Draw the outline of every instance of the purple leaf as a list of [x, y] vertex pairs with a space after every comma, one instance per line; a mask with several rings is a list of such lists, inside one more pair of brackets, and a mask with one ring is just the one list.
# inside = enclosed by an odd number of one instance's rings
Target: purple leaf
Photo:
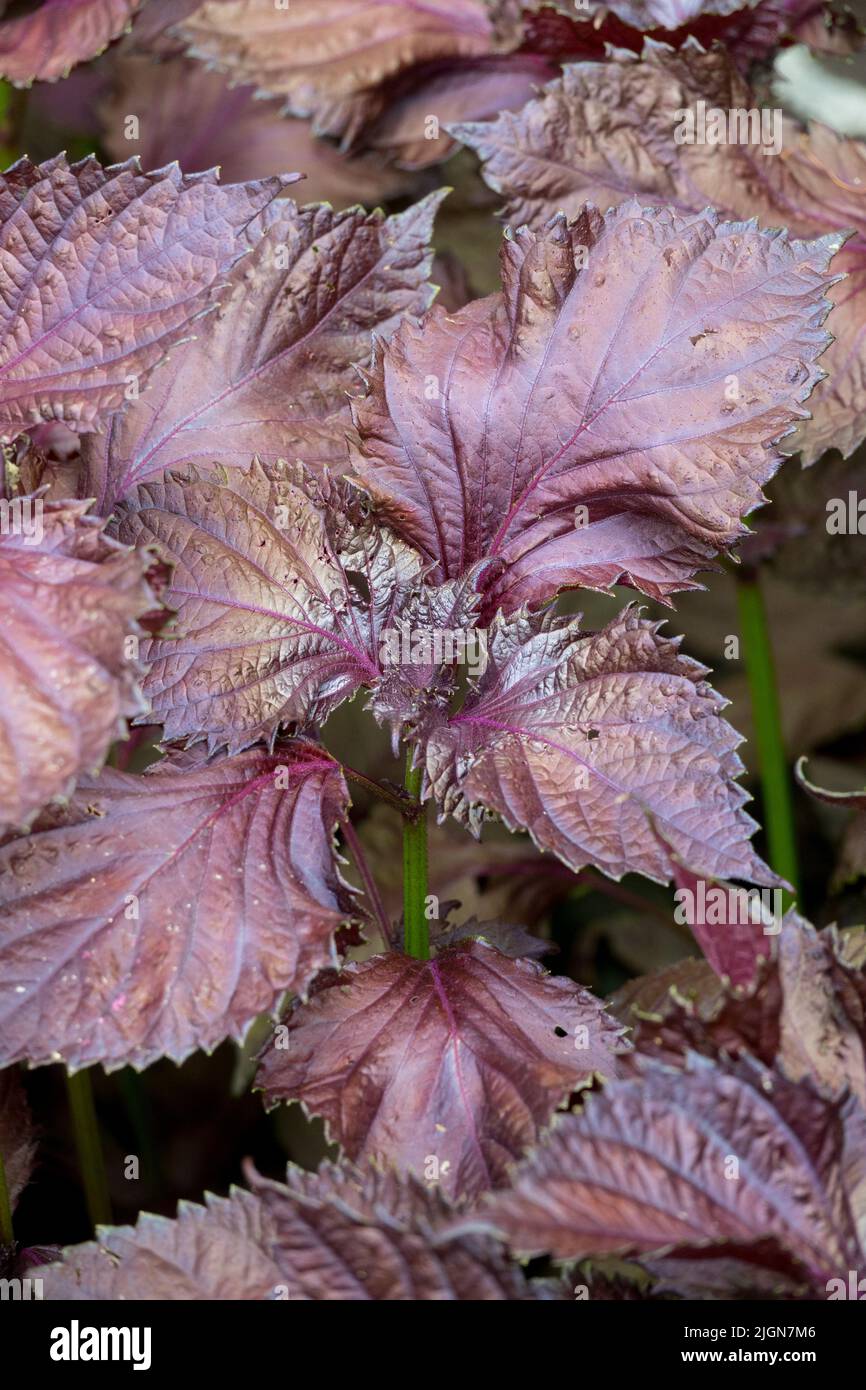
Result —
[[142, 0], [42, 0], [28, 13], [0, 21], [0, 77], [19, 86], [29, 85], [33, 81], [53, 81], [65, 77], [71, 68], [98, 55], [128, 27]]
[[135, 553], [105, 536], [101, 519], [88, 516], [89, 502], [45, 502], [39, 496], [14, 499], [5, 505], [12, 522], [0, 535], [0, 606], [4, 615], [0, 641], [0, 830], [24, 824], [50, 800], [67, 795], [80, 772], [93, 772], [102, 764], [113, 741], [126, 735], [126, 721], [147, 708], [137, 684], [143, 670], [132, 655], [142, 631], [137, 621], [157, 605], [145, 575], [152, 558], [144, 551]]
[[479, 598], [477, 587], [482, 566], [475, 566], [461, 578], [436, 587], [418, 586], [389, 618], [380, 643], [382, 674], [370, 706], [377, 720], [391, 725], [393, 748], [396, 756], [401, 732], [441, 717], [448, 708], [456, 686], [455, 663], [478, 668], [486, 662], [484, 639], [477, 628]]
[[[767, 109], [761, 117], [761, 103], [720, 45], [705, 54], [696, 45], [678, 53], [648, 41], [642, 61], [622, 51], [603, 64], [576, 63], [517, 114], [506, 112], [490, 123], [463, 124], [452, 131], [481, 155], [486, 181], [504, 197], [507, 220], [542, 228], [554, 211], [577, 217], [586, 199], [606, 207], [637, 195], [642, 201], [697, 214], [709, 203], [733, 219], [757, 217], [765, 229], [787, 228], [791, 236], [806, 238], [827, 234], [836, 246], [851, 237], [834, 262], [834, 270], [848, 277], [834, 294], [835, 306], [827, 325], [836, 340], [820, 364], [830, 377], [812, 403], [814, 419], [799, 429], [789, 448], [801, 448], [808, 463], [831, 445], [848, 455], [866, 434], [866, 337], [862, 332], [866, 286], [866, 216], [860, 191], [866, 174], [866, 143], [847, 138], [820, 124], [805, 133], [797, 123]], [[751, 121], [744, 133], [726, 125], [717, 143], [714, 111], [726, 121]]]
[[552, 852], [575, 871], [591, 863], [615, 879], [633, 870], [661, 882], [669, 882], [680, 865], [707, 877], [734, 877], [770, 885], [779, 882], [748, 843], [756, 824], [742, 807], [747, 795], [734, 781], [744, 769], [736, 750], [741, 739], [719, 713], [723, 703], [703, 678], [707, 669], [680, 654], [678, 641], [666, 638], [631, 605], [600, 632], [581, 635], [577, 621], [496, 618], [489, 632], [489, 668], [460, 711], [426, 733], [425, 761], [430, 786], [444, 813], [451, 813], [477, 833], [485, 811], [497, 814], [510, 829], [528, 830], [539, 847]]
[[253, 1300], [330, 1301], [525, 1300], [541, 1296], [491, 1238], [472, 1235], [455, 1239], [441, 1233], [452, 1213], [442, 1198], [419, 1184], [372, 1172], [360, 1173], [326, 1164], [315, 1175], [290, 1166], [285, 1185], [251, 1174], [253, 1193], [233, 1188], [228, 1200], [206, 1194], [206, 1206], [181, 1202], [176, 1221], [144, 1214], [135, 1227], [100, 1228], [98, 1241], [66, 1249], [62, 1262], [35, 1271], [44, 1281], [44, 1297], [50, 1300]]
[[754, 8], [759, 0], [612, 0], [610, 7], [621, 20], [639, 30], [650, 30], [656, 28], [675, 30], [704, 15], [727, 16], [744, 8]]
[[261, 1201], [249, 1192], [234, 1188], [227, 1199], [205, 1193], [205, 1206], [182, 1201], [175, 1221], [147, 1213], [140, 1215], [135, 1227], [99, 1227], [97, 1240], [64, 1249], [59, 1263], [48, 1264], [30, 1272], [43, 1280], [43, 1297], [48, 1300], [90, 1301], [141, 1300], [147, 1301], [264, 1300], [280, 1298], [279, 1288], [285, 1281], [283, 1269], [271, 1248], [275, 1237], [273, 1222]]
[[317, 744], [291, 742], [209, 762], [196, 752], [172, 755], [140, 777], [106, 770], [99, 779], [82, 781], [66, 812], [50, 817], [27, 838], [9, 842], [0, 852], [4, 925], [0, 930], [2, 1062], [63, 1060], [74, 1069], [101, 1061], [109, 1070], [127, 1064], [142, 1068], [161, 1056], [180, 1061], [197, 1048], [211, 1050], [226, 1037], [240, 1038], [256, 1015], [275, 1008], [286, 990], [302, 993], [318, 969], [336, 960], [332, 935], [346, 917], [349, 898], [337, 871], [332, 842], [335, 825], [346, 813], [349, 797], [338, 765]]
[[170, 368], [156, 376], [147, 392], [109, 423], [106, 434], [85, 442], [83, 488], [105, 512], [141, 482], [183, 463], [249, 466], [254, 454], [272, 462], [281, 457], [341, 466], [348, 457], [345, 439], [352, 426], [345, 393], [359, 381], [354, 362], [369, 363], [372, 332], [388, 335], [405, 313], [420, 314], [435, 293], [426, 280], [433, 256], [427, 245], [442, 194], [434, 194], [393, 218], [355, 208], [339, 215], [323, 204], [300, 209], [285, 201], [271, 211], [267, 229], [250, 256], [237, 266], [219, 309], [198, 338], [178, 351]]
[[762, 500], [761, 486], [779, 465], [775, 442], [805, 413], [801, 404], [821, 375], [815, 361], [829, 340], [820, 325], [826, 312], [827, 264], [841, 236], [804, 244], [742, 224], [719, 223], [712, 211], [685, 217], [629, 203], [605, 216], [587, 208], [570, 227], [560, 217], [538, 236], [524, 229], [505, 240], [502, 253], [503, 292], [449, 315], [434, 308], [420, 327], [405, 323], [376, 357], [368, 396], [354, 403], [361, 446], [354, 449], [353, 468], [388, 523], [434, 562], [438, 580], [453, 578], [484, 557], [495, 559], [487, 585], [489, 609], [544, 602], [565, 585], [605, 589], [622, 580], [659, 599], [688, 586], [694, 573], [746, 531], [741, 519]]
[[[460, 122], [486, 119], [504, 110], [517, 110], [533, 96], [538, 87], [557, 75], [558, 67], [540, 54], [511, 53], [441, 61], [413, 68], [387, 86], [383, 96], [381, 115], [359, 132], [358, 145], [365, 150], [379, 151], [405, 169], [422, 169], [446, 159], [454, 150], [455, 139], [447, 133], [450, 125]], [[435, 112], [437, 134], [432, 133], [430, 115]]]
[[816, 35], [800, 38], [816, 47], [827, 35], [822, 0], [761, 0], [738, 9], [725, 3], [681, 6], [628, 3], [577, 9], [565, 0], [558, 0], [553, 9], [545, 0], [531, 0], [535, 8], [524, 14], [524, 49], [551, 57], [608, 61], [609, 47], [641, 53], [647, 33], [673, 48], [682, 48], [695, 39], [708, 51], [715, 43], [723, 43], [743, 72], [755, 61], [767, 61], [785, 37], [799, 31], [800, 22], [816, 21]]
[[[229, 87], [225, 77], [179, 55], [156, 64], [149, 55], [133, 54], [114, 59], [110, 95], [100, 106], [102, 143], [114, 159], [137, 155], [145, 168], [159, 168], [175, 159], [188, 171], [219, 166], [224, 183], [265, 177], [289, 169], [303, 170], [302, 200], [306, 203], [331, 202], [337, 207], [348, 207], [362, 199], [367, 206], [376, 207], [385, 199], [410, 192], [414, 182], [408, 173], [383, 168], [381, 158], [346, 158], [328, 141], [314, 138], [306, 121], [281, 115], [281, 103], [258, 99], [250, 85]], [[130, 111], [143, 112], [139, 140], [128, 140], [127, 117]]]
[[221, 187], [214, 172], [187, 177], [175, 166], [144, 174], [134, 161], [104, 169], [92, 156], [70, 166], [62, 155], [39, 167], [24, 158], [0, 177], [0, 253], [9, 285], [0, 307], [0, 436], [8, 441], [42, 419], [63, 419], [81, 434], [98, 428], [104, 416], [124, 403], [196, 319], [207, 310], [220, 280], [249, 247], [249, 228], [291, 177]]
[[620, 1033], [593, 996], [566, 978], [550, 976], [533, 961], [512, 959], [481, 940], [426, 962], [394, 954], [351, 965], [322, 984], [307, 1004], [298, 1008], [264, 1053], [258, 1079], [269, 1103], [300, 1099], [311, 1113], [324, 1117], [330, 1139], [340, 1143], [350, 1159], [361, 1162], [377, 1156], [387, 1165], [441, 1182], [444, 1189], [463, 1195], [505, 1182], [509, 1165], [535, 1141], [558, 1104], [597, 1075], [616, 1075]]
[[830, 1101], [819, 1096], [808, 1084], [792, 1084], [780, 1074], [747, 1062], [718, 1065], [694, 1056], [686, 1073], [651, 1066], [640, 1080], [612, 1083], [588, 1099], [583, 1113], [559, 1118], [551, 1135], [519, 1171], [513, 1189], [492, 1195], [471, 1226], [501, 1233], [516, 1252], [548, 1252], [562, 1260], [615, 1252], [637, 1254], [670, 1249], [680, 1258], [701, 1257], [706, 1246], [715, 1244], [719, 1252], [769, 1237], [803, 1265], [815, 1289], [825, 1292], [827, 1280], [862, 1266], [863, 1254], [856, 1228], [863, 1194], [857, 1187], [856, 1162], [850, 1162], [864, 1139], [864, 1114], [853, 1099]]
[[312, 118], [314, 134], [342, 137], [344, 148], [385, 103], [384, 82], [420, 62], [483, 55], [493, 49], [493, 27], [485, 0], [417, 0], [409, 6], [402, 0], [383, 0], [371, 6], [367, 0], [295, 0], [286, 8], [276, 8], [271, 0], [208, 0], [178, 27], [178, 34], [190, 45], [190, 53], [229, 74], [233, 82], [250, 82], [267, 95], [283, 97], [288, 114]]
[[746, 891], [724, 882], [709, 882], [697, 876], [681, 865], [674, 865], [674, 877], [680, 901], [688, 905], [685, 918], [714, 971], [735, 986], [747, 985], [754, 980], [762, 962], [768, 958], [772, 936], [778, 925], [772, 910], [772, 895], [767, 893], [767, 903], [759, 895], [749, 899], [742, 896]]
[[324, 1163], [315, 1174], [289, 1167], [286, 1186], [254, 1175], [253, 1186], [275, 1227], [277, 1252], [289, 1279], [288, 1297], [308, 1300], [467, 1301], [525, 1300], [538, 1295], [494, 1240], [469, 1234], [456, 1240], [441, 1235], [453, 1214], [442, 1193], [411, 1178]]
[[768, 1065], [776, 1064], [793, 1081], [809, 1080], [827, 1095], [836, 1096], [847, 1088], [866, 1111], [866, 974], [846, 959], [841, 938], [835, 927], [819, 932], [792, 911], [785, 915], [778, 936], [770, 938], [773, 956], [749, 989], [722, 985], [706, 964], [689, 960], [624, 986], [610, 1002], [610, 1009], [632, 1028], [637, 1051], [677, 1064], [689, 1049], [709, 1055], [748, 1053]]
[[379, 679], [380, 632], [390, 627], [406, 596], [420, 583], [422, 568], [418, 554], [365, 517], [358, 501], [343, 485], [325, 480], [320, 489], [297, 470], [275, 467], [269, 471], [256, 461], [247, 474], [217, 473], [142, 485], [121, 511], [120, 535], [135, 544], [152, 543], [174, 569], [164, 600], [178, 612], [175, 632], [150, 642], [142, 652], [150, 668], [144, 684], [156, 720], [164, 722], [167, 738], [207, 738], [210, 750], [225, 744], [233, 752], [289, 724], [317, 724], [362, 685], [374, 685]]

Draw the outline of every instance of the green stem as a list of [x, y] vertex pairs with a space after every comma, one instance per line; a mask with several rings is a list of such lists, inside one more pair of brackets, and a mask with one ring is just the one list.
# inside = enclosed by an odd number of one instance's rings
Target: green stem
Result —
[[5, 170], [20, 158], [20, 131], [27, 99], [26, 92], [16, 88], [5, 82], [0, 81], [0, 169]]
[[793, 886], [795, 897], [799, 896], [799, 870], [791, 788], [791, 775], [784, 746], [773, 655], [763, 596], [757, 574], [747, 573], [737, 577], [737, 592], [741, 634], [750, 692], [763, 797], [765, 826], [771, 867]]
[[10, 1246], [14, 1245], [14, 1236], [10, 1198], [2, 1152], [0, 1150], [0, 1245]]
[[[415, 820], [404, 820], [403, 837], [404, 909], [404, 948], [407, 954], [421, 960], [429, 960], [429, 925], [425, 910], [427, 894], [427, 832], [425, 807]], [[420, 804], [420, 797], [423, 769], [412, 769], [413, 749], [408, 750], [404, 786], [410, 797]]]
[[125, 1067], [117, 1075], [118, 1085], [134, 1136], [134, 1141], [142, 1160], [147, 1181], [153, 1185], [162, 1186], [162, 1177], [157, 1148], [154, 1137], [151, 1109], [141, 1076], [131, 1067]]
[[83, 1069], [66, 1077], [76, 1148], [85, 1190], [88, 1214], [93, 1225], [111, 1224], [112, 1214], [107, 1179], [89, 1073]]

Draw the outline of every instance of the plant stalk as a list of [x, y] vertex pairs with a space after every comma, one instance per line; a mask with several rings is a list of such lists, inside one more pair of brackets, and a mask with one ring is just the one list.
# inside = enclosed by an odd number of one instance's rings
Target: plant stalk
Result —
[[82, 1070], [72, 1074], [67, 1072], [66, 1081], [79, 1166], [84, 1184], [88, 1214], [94, 1227], [101, 1224], [111, 1224], [112, 1213], [106, 1172], [94, 1102], [91, 1081], [88, 1071]]
[[372, 794], [390, 805], [402, 815], [414, 819], [421, 814], [422, 808], [419, 800], [409, 795], [404, 791], [397, 788], [393, 789], [377, 781], [341, 762], [340, 766], [345, 777], [363, 787]]
[[784, 745], [774, 661], [764, 599], [757, 574], [747, 572], [743, 577], [737, 576], [737, 593], [741, 635], [750, 693], [763, 798], [765, 828], [771, 867], [792, 885], [795, 898], [799, 896], [799, 870], [792, 797], [791, 776]]
[[[422, 807], [421, 813], [415, 820], [404, 820], [403, 835], [404, 918], [404, 947], [406, 954], [421, 960], [429, 960], [429, 923], [426, 914], [427, 884], [427, 837], [426, 808]], [[424, 769], [412, 769], [413, 750], [409, 748], [407, 755], [404, 785], [408, 794], [419, 804]]]

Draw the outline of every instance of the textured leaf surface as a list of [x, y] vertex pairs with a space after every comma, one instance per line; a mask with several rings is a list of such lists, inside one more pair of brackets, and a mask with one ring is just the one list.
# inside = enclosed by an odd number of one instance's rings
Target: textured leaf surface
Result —
[[[863, 1138], [864, 1117], [854, 1101], [832, 1102], [819, 1097], [807, 1084], [792, 1084], [779, 1075], [747, 1062], [720, 1067], [696, 1057], [686, 1073], [651, 1067], [641, 1080], [613, 1083], [589, 1098], [583, 1114], [559, 1118], [550, 1138], [525, 1165], [510, 1191], [494, 1194], [486, 1206], [486, 1222], [520, 1252], [545, 1251], [563, 1259], [615, 1251], [639, 1253], [673, 1247], [681, 1255], [699, 1252], [705, 1245], [752, 1242], [759, 1237], [773, 1237], [803, 1264], [817, 1287], [863, 1260], [852, 1203], [863, 1198], [852, 1186], [845, 1145], [846, 1133], [855, 1153]], [[738, 1179], [731, 1178], [732, 1158], [738, 1160]]]
[[284, 1280], [280, 1265], [270, 1250], [274, 1240], [274, 1225], [262, 1203], [249, 1192], [234, 1189], [228, 1199], [206, 1194], [206, 1206], [181, 1201], [176, 1219], [144, 1213], [134, 1227], [100, 1227], [98, 1240], [66, 1248], [59, 1263], [43, 1266], [37, 1273], [43, 1280], [43, 1298], [50, 1300], [133, 1300], [162, 1301], [275, 1299]]
[[503, 292], [449, 315], [434, 308], [420, 327], [405, 323], [375, 359], [369, 396], [354, 403], [361, 444], [354, 452], [353, 468], [390, 524], [437, 564], [439, 578], [451, 578], [486, 555], [498, 561], [488, 587], [490, 606], [545, 601], [564, 585], [605, 588], [623, 580], [658, 598], [689, 585], [692, 574], [745, 531], [741, 518], [759, 503], [780, 456], [772, 446], [804, 413], [801, 404], [821, 374], [813, 362], [829, 341], [820, 326], [827, 309], [825, 270], [840, 237], [803, 244], [741, 224], [719, 223], [712, 211], [688, 217], [631, 203], [603, 216], [589, 208], [570, 227], [560, 218], [538, 236], [523, 229], [505, 240], [502, 253]]
[[101, 53], [127, 26], [142, 0], [42, 0], [29, 13], [0, 21], [0, 77], [19, 85], [29, 85], [33, 80], [52, 81], [65, 76], [72, 67]]
[[23, 825], [52, 798], [66, 794], [79, 773], [97, 770], [114, 740], [125, 735], [126, 721], [147, 708], [137, 685], [142, 668], [125, 654], [125, 640], [142, 632], [136, 620], [155, 607], [156, 599], [144, 575], [150, 561], [146, 553], [134, 553], [105, 536], [102, 521], [86, 515], [89, 504], [25, 498], [14, 503], [27, 530], [0, 535], [0, 828]]
[[120, 536], [136, 543], [153, 543], [174, 568], [164, 601], [178, 612], [175, 634], [151, 641], [142, 652], [150, 667], [144, 684], [156, 718], [164, 722], [167, 737], [207, 738], [211, 749], [226, 743], [233, 752], [289, 723], [318, 723], [363, 684], [372, 685], [379, 679], [379, 632], [391, 625], [395, 611], [420, 580], [422, 562], [414, 551], [361, 516], [346, 490], [326, 482], [321, 493], [293, 469], [268, 471], [257, 461], [246, 475], [224, 473], [142, 485], [121, 514]]
[[[666, 1061], [679, 1062], [689, 1048], [707, 1055], [747, 1053], [769, 1065], [776, 1063], [793, 1082], [807, 1078], [828, 1095], [836, 1095], [846, 1086], [866, 1110], [866, 973], [845, 957], [845, 942], [834, 927], [818, 932], [792, 910], [785, 916], [779, 936], [772, 940], [773, 954], [752, 988], [724, 987], [705, 962], [687, 961], [626, 984], [611, 1000], [609, 1007], [633, 1032], [636, 1050]], [[866, 941], [862, 927], [854, 933]]]
[[205, 309], [222, 278], [248, 248], [250, 226], [290, 178], [221, 186], [214, 172], [187, 177], [175, 166], [144, 174], [133, 161], [105, 169], [92, 157], [70, 166], [62, 155], [38, 167], [25, 158], [0, 177], [0, 249], [5, 287], [0, 304], [0, 436], [7, 441], [41, 419], [63, 419], [81, 433], [97, 428], [104, 415], [122, 405], [133, 381], [140, 387], [151, 370]]
[[311, 1113], [324, 1117], [330, 1138], [340, 1143], [351, 1160], [362, 1161], [377, 1156], [387, 1165], [425, 1177], [431, 1154], [437, 1161], [442, 1188], [462, 1196], [506, 1181], [509, 1165], [533, 1143], [558, 1103], [597, 1074], [615, 1075], [620, 1032], [593, 997], [565, 977], [551, 977], [532, 961], [511, 959], [483, 941], [450, 949], [428, 963], [393, 954], [345, 968], [291, 1016], [287, 1044], [281, 1045], [279, 1032], [264, 1053], [258, 1079], [269, 1101], [300, 1100]]
[[219, 308], [195, 342], [185, 344], [134, 405], [110, 421], [106, 433], [85, 442], [83, 487], [104, 512], [141, 482], [180, 464], [249, 465], [255, 455], [271, 461], [281, 457], [342, 466], [348, 457], [345, 439], [351, 425], [346, 392], [359, 381], [353, 364], [370, 362], [372, 331], [387, 337], [405, 313], [420, 314], [435, 293], [426, 280], [433, 256], [427, 245], [441, 195], [432, 195], [405, 212], [389, 218], [357, 208], [341, 214], [321, 205], [300, 209], [287, 202], [272, 211], [267, 232], [236, 269]]
[[382, 83], [418, 62], [485, 54], [492, 47], [492, 26], [484, 0], [418, 0], [409, 6], [398, 0], [293, 0], [287, 8], [276, 8], [271, 0], [221, 0], [204, 4], [180, 26], [178, 32], [189, 44], [192, 55], [217, 66], [239, 82], [250, 82], [269, 95], [283, 96], [290, 114], [312, 118], [314, 133], [341, 137], [347, 145], [365, 121], [380, 108]]
[[290, 1167], [286, 1186], [253, 1174], [254, 1193], [233, 1189], [229, 1200], [206, 1195], [206, 1207], [181, 1202], [176, 1220], [144, 1214], [135, 1227], [101, 1228], [99, 1240], [65, 1250], [62, 1263], [40, 1269], [46, 1299], [245, 1300], [338, 1301], [383, 1300], [525, 1300], [539, 1295], [489, 1237], [440, 1235], [450, 1213], [445, 1201], [419, 1184], [371, 1173], [364, 1175], [324, 1163], [316, 1175]]
[[21, 1192], [29, 1180], [32, 1169], [36, 1146], [32, 1122], [25, 1091], [16, 1069], [8, 1069], [0, 1072], [0, 1154], [2, 1158], [10, 1208], [14, 1209]]
[[[698, 101], [724, 112], [753, 111], [761, 104], [720, 47], [706, 54], [694, 46], [678, 53], [648, 42], [642, 62], [625, 53], [604, 64], [577, 63], [518, 113], [504, 112], [495, 122], [461, 126], [456, 132], [483, 158], [485, 179], [505, 198], [508, 221], [542, 227], [556, 210], [575, 218], [587, 199], [605, 208], [636, 195], [643, 201], [698, 212], [709, 203], [731, 217], [757, 217], [766, 229], [786, 227], [792, 236], [807, 238], [827, 233], [851, 237], [834, 262], [834, 270], [848, 277], [831, 296], [836, 305], [826, 325], [837, 340], [820, 363], [830, 377], [811, 403], [814, 420], [800, 429], [793, 443], [810, 463], [829, 445], [849, 454], [866, 432], [866, 329], [864, 325], [866, 222], [860, 189], [866, 176], [866, 145], [816, 124], [805, 134], [795, 121], [785, 120], [761, 136], [755, 128], [719, 143], [681, 141], [684, 111], [694, 112]], [[781, 142], [781, 154], [766, 153], [760, 142], [770, 143], [776, 134]]]
[[591, 863], [616, 879], [631, 870], [668, 883], [680, 863], [707, 877], [736, 877], [771, 885], [777, 881], [748, 844], [755, 824], [742, 807], [747, 795], [734, 781], [743, 769], [736, 748], [741, 739], [720, 716], [721, 701], [703, 679], [705, 668], [678, 653], [678, 642], [659, 636], [658, 628], [629, 607], [598, 633], [581, 635], [577, 621], [495, 620], [490, 633], [488, 670], [460, 711], [428, 735], [425, 757], [430, 786], [441, 807], [477, 831], [485, 810], [500, 815], [510, 829], [528, 829], [539, 847], [553, 852], [575, 871]]
[[75, 1068], [99, 1061], [110, 1069], [127, 1063], [141, 1067], [165, 1055], [180, 1061], [196, 1048], [212, 1049], [226, 1037], [240, 1038], [255, 1015], [275, 1008], [286, 990], [302, 992], [318, 969], [335, 959], [331, 936], [346, 914], [348, 899], [337, 872], [332, 845], [334, 826], [347, 809], [348, 795], [339, 768], [318, 746], [299, 741], [207, 763], [198, 752], [173, 755], [140, 777], [106, 770], [98, 781], [83, 780], [66, 813], [53, 817], [26, 839], [10, 841], [0, 853], [4, 923], [0, 933], [2, 1057], [39, 1063], [61, 1058]]
[[779, 46], [781, 41], [799, 31], [801, 22], [817, 19], [814, 30], [800, 40], [816, 47], [829, 40], [823, 8], [817, 0], [760, 0], [755, 5], [733, 8], [724, 3], [679, 6], [630, 4], [576, 8], [564, 0], [559, 0], [554, 9], [544, 0], [533, 0], [535, 8], [524, 13], [524, 47], [555, 58], [607, 60], [607, 46], [641, 53], [647, 32], [675, 49], [695, 39], [708, 51], [715, 42], [722, 42], [743, 72], [755, 61], [765, 61]]
[[289, 1295], [312, 1300], [469, 1300], [474, 1301], [523, 1300], [544, 1294], [532, 1287], [489, 1237], [468, 1236], [455, 1239], [443, 1233], [451, 1212], [443, 1195], [412, 1178], [323, 1164], [315, 1175], [289, 1167], [287, 1187], [260, 1178], [253, 1184], [275, 1226], [280, 1261], [290, 1272]]
[[[692, 20], [704, 14], [726, 16], [744, 7], [744, 0], [615, 0], [611, 7], [622, 20], [638, 29], [645, 30], [656, 28], [675, 30]], [[759, 0], [746, 1], [748, 8], [754, 7]]]

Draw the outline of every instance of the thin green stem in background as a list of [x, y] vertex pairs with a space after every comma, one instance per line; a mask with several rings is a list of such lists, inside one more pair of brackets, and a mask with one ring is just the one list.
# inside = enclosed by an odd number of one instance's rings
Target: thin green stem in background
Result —
[[77, 1154], [85, 1191], [88, 1214], [93, 1225], [112, 1223], [112, 1215], [108, 1185], [89, 1073], [83, 1070], [72, 1074], [67, 1073], [67, 1087]]
[[19, 159], [21, 151], [18, 147], [20, 139], [20, 128], [26, 103], [26, 93], [0, 80], [0, 169], [5, 170]]
[[10, 1246], [14, 1244], [14, 1239], [10, 1195], [6, 1175], [2, 1152], [0, 1152], [0, 1244]]
[[141, 1075], [131, 1067], [124, 1067], [117, 1075], [117, 1082], [134, 1136], [134, 1140], [141, 1159], [147, 1181], [156, 1186], [163, 1186], [163, 1181], [153, 1129], [152, 1111]]
[[799, 871], [792, 798], [792, 776], [785, 752], [773, 655], [763, 595], [757, 575], [748, 572], [736, 578], [741, 637], [750, 692], [763, 799], [765, 828], [771, 867], [793, 886], [795, 897], [799, 897]]
[[[414, 820], [404, 819], [403, 836], [404, 915], [404, 948], [407, 954], [422, 960], [429, 960], [429, 924], [426, 914], [427, 882], [427, 840], [426, 807]], [[408, 750], [404, 786], [410, 797], [419, 802], [424, 770], [412, 768], [413, 749]]]

